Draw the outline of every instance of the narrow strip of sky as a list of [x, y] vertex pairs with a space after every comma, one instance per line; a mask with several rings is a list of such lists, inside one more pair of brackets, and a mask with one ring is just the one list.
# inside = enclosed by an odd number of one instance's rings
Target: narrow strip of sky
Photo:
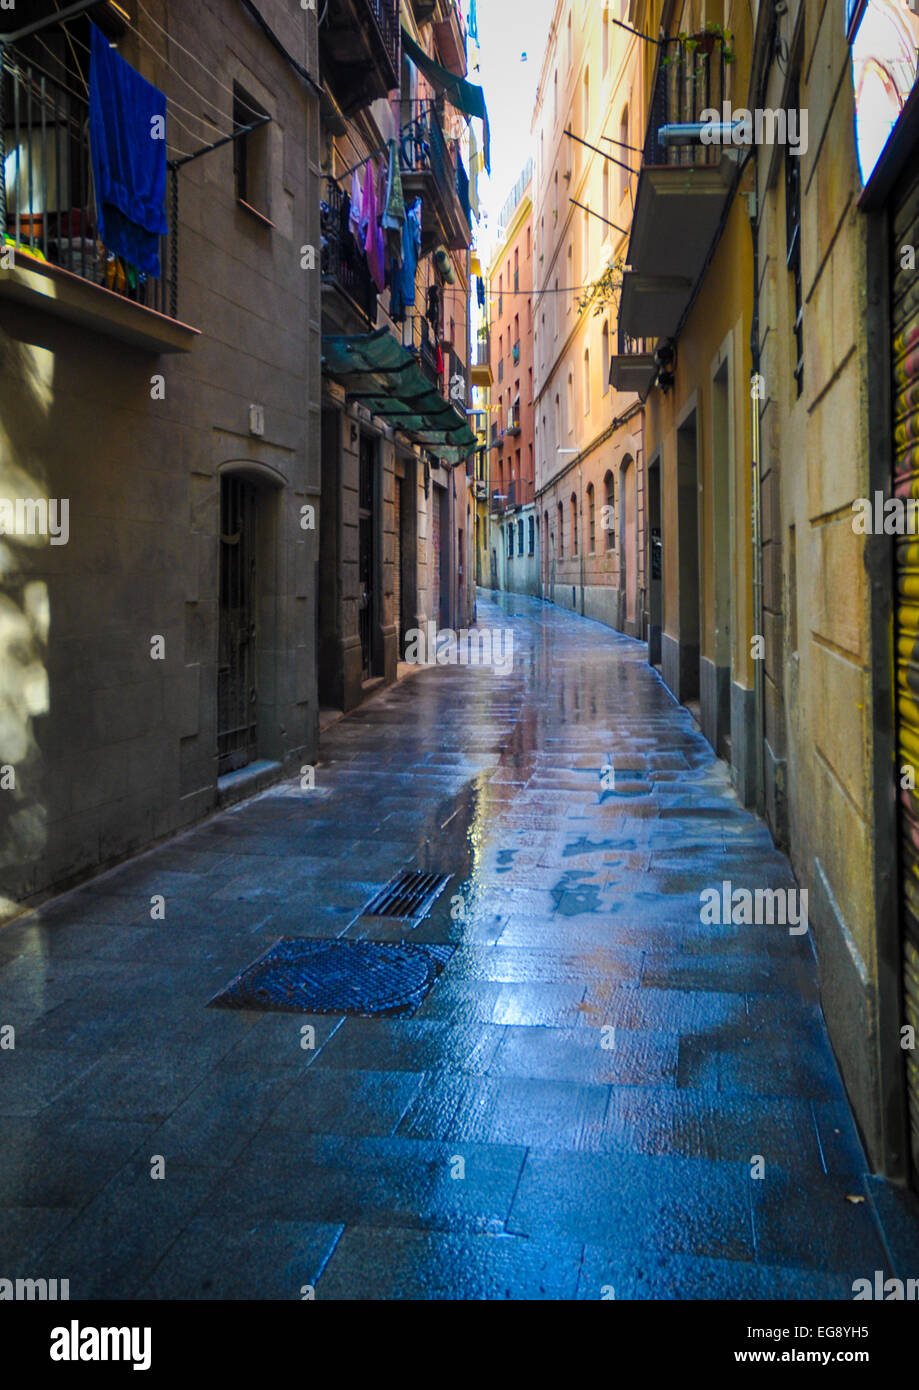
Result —
[[[481, 184], [482, 206], [487, 215], [487, 226], [480, 228], [479, 243], [487, 255], [493, 246], [499, 213], [532, 152], [530, 126], [537, 85], [556, 0], [477, 0], [478, 27], [480, 43], [480, 71], [469, 75], [484, 86], [491, 127], [492, 147], [492, 177]], [[468, 14], [469, 2], [465, 0], [464, 9]]]

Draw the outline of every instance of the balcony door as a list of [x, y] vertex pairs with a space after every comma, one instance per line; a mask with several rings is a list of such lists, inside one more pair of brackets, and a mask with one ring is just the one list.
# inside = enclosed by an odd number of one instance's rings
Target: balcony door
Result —
[[376, 523], [377, 519], [376, 498], [377, 486], [376, 475], [377, 447], [374, 438], [362, 434], [360, 442], [359, 481], [359, 510], [358, 514], [359, 534], [359, 632], [361, 655], [362, 679], [365, 683], [376, 675], [375, 649], [375, 628], [377, 608], [376, 576], [377, 570]]

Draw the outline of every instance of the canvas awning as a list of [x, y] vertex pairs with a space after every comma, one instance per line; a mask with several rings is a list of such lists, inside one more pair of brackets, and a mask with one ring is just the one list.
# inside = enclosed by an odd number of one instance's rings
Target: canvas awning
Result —
[[490, 156], [490, 134], [487, 109], [482, 87], [457, 76], [431, 58], [415, 41], [403, 26], [402, 31], [402, 43], [404, 53], [424, 75], [436, 90], [444, 95], [451, 104], [468, 116], [482, 119], [484, 129], [484, 159], [487, 172], [491, 173]]
[[383, 328], [369, 335], [322, 335], [323, 373], [344, 386], [350, 399], [358, 401], [372, 413], [446, 461], [458, 464], [476, 448], [476, 437], [463, 414], [439, 393], [422, 370], [416, 357]]

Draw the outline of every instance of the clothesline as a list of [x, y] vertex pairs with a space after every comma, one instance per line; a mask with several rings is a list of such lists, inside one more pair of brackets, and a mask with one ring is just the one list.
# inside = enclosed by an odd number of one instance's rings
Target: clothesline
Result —
[[[362, 158], [353, 166], [339, 173], [336, 177], [344, 179], [350, 176], [359, 169], [363, 168], [367, 161], [388, 152], [388, 142], [373, 150]], [[399, 126], [399, 134], [401, 138], [413, 125], [417, 123], [426, 112], [420, 112], [407, 123]], [[425, 106], [429, 109], [436, 105], [438, 97], [427, 99], [423, 99], [420, 105]]]

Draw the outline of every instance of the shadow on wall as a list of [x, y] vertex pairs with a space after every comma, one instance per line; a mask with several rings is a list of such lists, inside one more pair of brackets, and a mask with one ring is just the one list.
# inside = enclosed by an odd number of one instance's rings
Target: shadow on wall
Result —
[[47, 480], [42, 461], [52, 443], [54, 353], [37, 344], [18, 342], [0, 329], [0, 376], [6, 401], [0, 416], [0, 922], [16, 913], [21, 898], [28, 895], [35, 867], [47, 844], [47, 812], [42, 791], [46, 770], [35, 732], [35, 721], [50, 711], [47, 663], [50, 611], [48, 584], [41, 574], [55, 523], [60, 544], [65, 534], [59, 509], [48, 509]]

